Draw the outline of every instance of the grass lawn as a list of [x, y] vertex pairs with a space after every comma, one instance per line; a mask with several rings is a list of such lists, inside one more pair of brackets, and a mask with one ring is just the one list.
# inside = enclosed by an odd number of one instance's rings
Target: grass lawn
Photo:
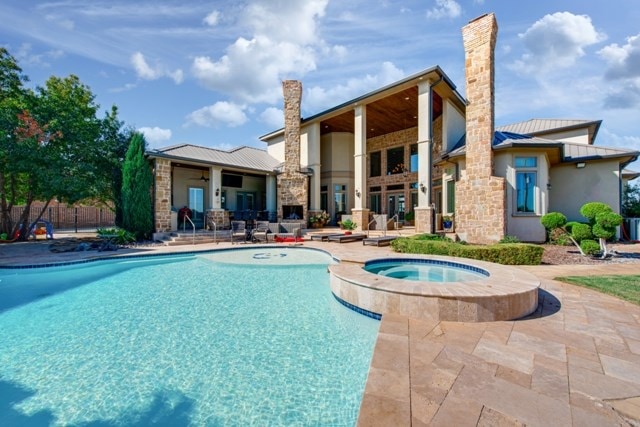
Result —
[[640, 275], [611, 275], [609, 276], [577, 276], [557, 277], [556, 280], [593, 289], [597, 290], [604, 293], [615, 296], [630, 302], [640, 305]]

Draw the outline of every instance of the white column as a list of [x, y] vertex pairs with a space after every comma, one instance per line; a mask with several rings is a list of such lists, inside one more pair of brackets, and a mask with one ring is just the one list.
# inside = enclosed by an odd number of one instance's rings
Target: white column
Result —
[[221, 189], [222, 185], [221, 172], [221, 167], [217, 166], [211, 166], [209, 169], [209, 174], [210, 180], [209, 191], [210, 209], [217, 210], [221, 210]]
[[276, 200], [277, 192], [277, 181], [275, 175], [266, 175], [266, 205], [267, 211], [271, 212], [276, 213], [277, 209], [277, 198]]
[[321, 157], [320, 148], [321, 144], [320, 123], [315, 123], [305, 128], [304, 136], [301, 140], [303, 145], [301, 152], [306, 154], [306, 158], [301, 162], [314, 172], [310, 179], [310, 184], [309, 188], [310, 192], [309, 197], [310, 204], [309, 209], [313, 211], [320, 211], [321, 170]]
[[431, 202], [432, 158], [432, 147], [431, 122], [432, 124], [431, 87], [432, 81], [429, 79], [418, 83], [418, 161], [419, 168], [418, 175], [418, 183], [419, 187], [418, 196], [418, 207], [429, 207]]
[[358, 105], [355, 109], [354, 126], [354, 183], [353, 196], [355, 201], [354, 206], [355, 209], [361, 209], [366, 206], [367, 189], [366, 186], [366, 124], [366, 106], [362, 105]]

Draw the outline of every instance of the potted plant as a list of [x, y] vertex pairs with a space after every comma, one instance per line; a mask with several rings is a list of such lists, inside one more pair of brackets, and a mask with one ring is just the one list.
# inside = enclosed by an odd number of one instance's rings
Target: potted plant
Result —
[[309, 223], [312, 228], [320, 228], [327, 224], [330, 218], [330, 216], [326, 211], [322, 211], [322, 212], [315, 215], [312, 215], [309, 219]]
[[415, 218], [415, 214], [413, 211], [409, 211], [404, 215], [404, 219], [407, 223], [407, 225], [413, 226], [414, 224]]
[[355, 230], [358, 224], [354, 222], [350, 219], [344, 219], [346, 220], [340, 222], [340, 227], [345, 230], [345, 234], [351, 234], [353, 230]]
[[442, 220], [444, 230], [451, 230], [453, 226], [453, 215], [443, 215]]

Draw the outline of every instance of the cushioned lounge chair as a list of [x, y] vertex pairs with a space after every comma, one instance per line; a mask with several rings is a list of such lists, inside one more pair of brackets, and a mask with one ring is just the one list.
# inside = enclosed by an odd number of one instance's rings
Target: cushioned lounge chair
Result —
[[329, 242], [336, 242], [343, 243], [356, 241], [360, 241], [367, 237], [365, 236], [367, 235], [360, 233], [356, 233], [352, 234], [337, 234], [333, 236], [329, 236], [328, 239]]
[[328, 233], [322, 233], [310, 234], [310, 237], [312, 241], [325, 241], [323, 242], [329, 241], [329, 237], [335, 236], [344, 235], [344, 233], [332, 233], [326, 232]]

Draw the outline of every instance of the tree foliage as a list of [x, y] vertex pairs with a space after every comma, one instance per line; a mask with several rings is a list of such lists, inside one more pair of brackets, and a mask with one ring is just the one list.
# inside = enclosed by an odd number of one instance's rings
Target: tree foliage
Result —
[[626, 218], [640, 218], [640, 185], [626, 185], [623, 192], [622, 205], [621, 209], [622, 215]]
[[[25, 89], [24, 84], [27, 80], [16, 61], [5, 48], [0, 49], [0, 231], [12, 236], [18, 228], [27, 229], [32, 203], [36, 200], [46, 202], [37, 217], [41, 216], [53, 199], [72, 204], [85, 199], [97, 201], [113, 201], [117, 196], [110, 185], [115, 168], [119, 168], [122, 160], [122, 137], [116, 108], [103, 121], [97, 117], [99, 107], [91, 90], [74, 75], [63, 78], [52, 76], [45, 83], [34, 90]], [[14, 224], [11, 218], [11, 209], [17, 205], [24, 206], [18, 222]], [[20, 236], [26, 238], [26, 232]]]
[[138, 239], [147, 237], [151, 234], [153, 227], [152, 204], [151, 190], [153, 181], [153, 177], [152, 172], [144, 154], [146, 143], [143, 135], [135, 131], [132, 136], [126, 156], [123, 168], [122, 202], [123, 212], [123, 227], [127, 230], [134, 233]]

